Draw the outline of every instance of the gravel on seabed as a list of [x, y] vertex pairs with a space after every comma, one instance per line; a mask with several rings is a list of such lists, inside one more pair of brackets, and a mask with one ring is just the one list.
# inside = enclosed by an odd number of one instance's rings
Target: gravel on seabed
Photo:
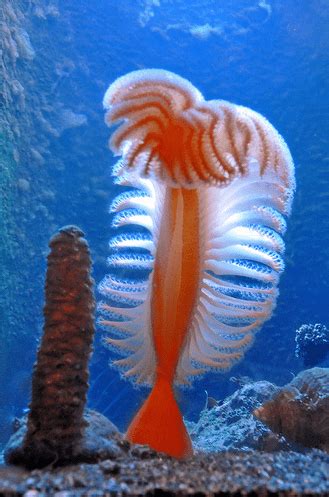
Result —
[[213, 454], [197, 453], [189, 460], [179, 461], [157, 453], [143, 446], [131, 446], [127, 443], [123, 450], [124, 455], [112, 460], [107, 460], [94, 464], [82, 464], [60, 468], [48, 468], [41, 470], [27, 471], [21, 468], [4, 466], [0, 466], [0, 497], [68, 497], [159, 496], [163, 497], [176, 496], [248, 496], [290, 496], [329, 496], [329, 455], [319, 450], [311, 450], [306, 453], [288, 452], [263, 453], [259, 452], [221, 453]]

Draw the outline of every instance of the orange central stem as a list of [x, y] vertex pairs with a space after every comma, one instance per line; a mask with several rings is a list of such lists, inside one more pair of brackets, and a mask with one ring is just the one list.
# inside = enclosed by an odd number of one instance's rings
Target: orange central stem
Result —
[[192, 190], [176, 188], [168, 188], [166, 194], [157, 251], [155, 260], [153, 280], [153, 296], [151, 312], [151, 317], [153, 336], [157, 359], [157, 376], [163, 377], [172, 382], [183, 345], [189, 328], [191, 316], [197, 295], [199, 276], [199, 203], [197, 190]]
[[192, 190], [167, 188], [160, 232], [154, 266], [151, 311], [151, 320], [156, 359], [156, 376], [151, 393], [132, 421], [126, 433], [126, 438], [132, 442], [149, 445], [157, 450], [179, 458], [190, 456], [193, 452], [192, 445], [174, 395], [173, 383], [178, 362], [189, 328], [192, 314], [198, 292], [199, 272], [199, 202], [197, 190]]

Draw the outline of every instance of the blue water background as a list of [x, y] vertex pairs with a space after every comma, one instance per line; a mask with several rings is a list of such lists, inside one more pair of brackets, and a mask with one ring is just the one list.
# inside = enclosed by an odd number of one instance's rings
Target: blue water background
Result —
[[[329, 3], [321, 0], [242, 0], [152, 0], [99, 0], [95, 3], [84, 0], [60, 0], [57, 8], [69, 18], [76, 53], [85, 61], [60, 82], [53, 96], [69, 107], [88, 116], [88, 125], [66, 130], [51, 144], [50, 153], [53, 163], [65, 163], [63, 168], [49, 166], [50, 188], [57, 194], [51, 208], [53, 230], [65, 224], [78, 224], [85, 232], [94, 258], [94, 278], [98, 283], [106, 272], [107, 244], [112, 232], [108, 205], [118, 189], [111, 185], [110, 168], [115, 163], [107, 146], [109, 131], [103, 123], [102, 97], [107, 87], [116, 77], [136, 69], [157, 67], [171, 70], [190, 80], [209, 99], [223, 99], [252, 108], [267, 117], [287, 141], [296, 165], [297, 190], [286, 238], [286, 269], [280, 283], [280, 297], [272, 319], [266, 323], [243, 361], [226, 374], [210, 374], [195, 383], [192, 390], [179, 391], [178, 397], [185, 415], [192, 420], [196, 418], [205, 401], [205, 389], [214, 398], [223, 398], [237, 388], [236, 384], [229, 381], [230, 376], [246, 375], [253, 379], [265, 379], [282, 385], [304, 366], [294, 355], [295, 330], [302, 324], [319, 322], [329, 325], [329, 259], [328, 255], [329, 237], [329, 89]], [[98, 333], [91, 365], [91, 386], [88, 405], [101, 410], [123, 430], [147, 392], [143, 389], [136, 390], [106, 363], [114, 356], [103, 347]], [[18, 336], [11, 353], [24, 357], [21, 367], [12, 371], [4, 388], [8, 388], [8, 420], [12, 414], [19, 414], [27, 404], [31, 367], [41, 329], [43, 292], [41, 279], [34, 285], [34, 312], [29, 322], [30, 337], [28, 349], [24, 353]], [[36, 218], [31, 235], [36, 246], [43, 223]], [[35, 261], [37, 271], [43, 275], [45, 270], [45, 259]], [[57, 36], [57, 24], [49, 24], [50, 35]]]

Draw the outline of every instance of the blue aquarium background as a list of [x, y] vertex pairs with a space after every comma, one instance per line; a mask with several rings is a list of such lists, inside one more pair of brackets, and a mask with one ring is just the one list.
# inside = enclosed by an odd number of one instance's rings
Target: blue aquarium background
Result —
[[[209, 99], [222, 99], [247, 106], [261, 113], [279, 130], [290, 148], [296, 167], [297, 190], [286, 236], [286, 269], [281, 279], [279, 300], [272, 319], [266, 323], [242, 362], [225, 374], [209, 374], [193, 383], [193, 388], [179, 391], [178, 397], [186, 419], [195, 420], [206, 401], [205, 389], [213, 398], [222, 399], [238, 387], [230, 378], [246, 376], [253, 380], [265, 379], [280, 385], [289, 382], [295, 374], [304, 368], [303, 361], [295, 356], [295, 333], [304, 323], [321, 323], [329, 326], [329, 105], [329, 3], [325, 0], [111, 0], [52, 0], [4, 2], [1, 12], [4, 29], [2, 71], [3, 78], [1, 132], [1, 238], [0, 325], [1, 337], [0, 360], [0, 444], [8, 439], [14, 418], [21, 415], [28, 405], [32, 367], [42, 329], [43, 288], [49, 237], [62, 225], [75, 224], [82, 228], [90, 245], [93, 261], [93, 276], [97, 285], [107, 272], [108, 241], [112, 233], [109, 205], [119, 188], [112, 184], [111, 168], [115, 161], [107, 145], [110, 130], [105, 126], [102, 105], [104, 92], [113, 80], [130, 71], [143, 68], [161, 68], [173, 71], [190, 80]], [[107, 365], [114, 355], [102, 345], [102, 332], [98, 330], [91, 362], [89, 406], [103, 412], [123, 431], [148, 391], [137, 389]], [[329, 366], [328, 357], [320, 365]]]

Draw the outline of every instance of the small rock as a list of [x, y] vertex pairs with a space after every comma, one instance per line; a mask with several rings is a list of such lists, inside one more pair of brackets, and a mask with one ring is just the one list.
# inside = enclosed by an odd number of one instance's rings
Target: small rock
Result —
[[104, 460], [106, 461], [102, 461], [99, 465], [104, 474], [112, 474], [114, 475], [119, 473], [120, 471], [120, 466], [115, 462], [111, 460]]
[[19, 178], [17, 181], [17, 185], [20, 190], [24, 192], [26, 192], [30, 190], [30, 182], [27, 180], [23, 178]]
[[29, 490], [23, 494], [23, 497], [40, 497], [40, 493], [36, 490], [30, 489], [32, 490]]

